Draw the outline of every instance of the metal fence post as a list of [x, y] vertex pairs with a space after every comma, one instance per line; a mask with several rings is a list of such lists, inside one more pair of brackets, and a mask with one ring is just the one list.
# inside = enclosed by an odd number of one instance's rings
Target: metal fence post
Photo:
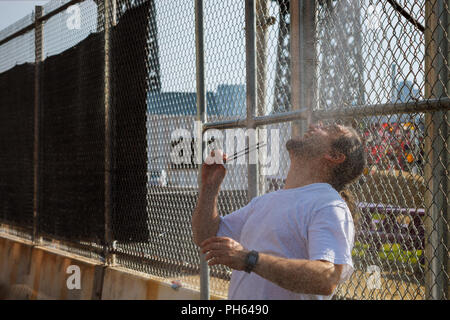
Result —
[[[247, 0], [245, 3], [245, 26], [246, 60], [246, 95], [247, 117], [247, 130], [249, 141], [249, 145], [257, 142], [257, 134], [255, 122], [257, 103], [257, 81], [256, 68], [257, 64], [256, 57], [256, 9], [255, 0]], [[256, 159], [256, 163], [252, 163], [251, 151], [249, 155], [248, 172], [248, 201], [259, 195], [258, 184], [258, 159]]]
[[[447, 145], [449, 140], [448, 133], [448, 126], [449, 112], [444, 110], [425, 114], [425, 121], [426, 134], [425, 143], [425, 182], [427, 188], [425, 194], [425, 207], [427, 211], [425, 222], [425, 255], [426, 259], [425, 282], [425, 290], [426, 298], [435, 300], [448, 299], [449, 274], [448, 241], [448, 194], [449, 166]], [[426, 1], [425, 60], [425, 73], [426, 77], [425, 92], [427, 98], [448, 98], [449, 83], [448, 72], [448, 60], [449, 54], [448, 37], [448, 8], [445, 1], [441, 0]]]
[[291, 15], [291, 67], [292, 71], [291, 76], [292, 109], [295, 110], [308, 107], [309, 111], [306, 115], [305, 120], [300, 120], [292, 124], [292, 136], [301, 136], [306, 130], [308, 125], [311, 120], [311, 114], [316, 102], [316, 92], [317, 88], [316, 81], [316, 50], [315, 46], [316, 18], [316, 1], [306, 1], [300, 0], [298, 1], [291, 1], [290, 5]]
[[256, 55], [257, 67], [256, 71], [257, 83], [257, 115], [264, 115], [266, 110], [265, 110], [267, 87], [267, 74], [266, 70], [267, 64], [267, 50], [268, 32], [267, 28], [268, 26], [267, 22], [269, 9], [268, 11], [269, 4], [268, 0], [257, 0], [256, 3]]
[[35, 64], [34, 87], [34, 150], [33, 154], [34, 176], [33, 222], [33, 233], [32, 237], [33, 243], [38, 244], [40, 243], [39, 236], [39, 223], [38, 219], [39, 209], [39, 192], [40, 190], [39, 185], [40, 181], [39, 176], [39, 150], [40, 146], [39, 143], [40, 115], [40, 74], [41, 62], [43, 58], [43, 25], [41, 19], [43, 12], [42, 6], [35, 6]]
[[[267, 49], [269, 20], [269, 6], [270, 4], [268, 0], [256, 0], [256, 61], [257, 103], [257, 116], [264, 116], [266, 112], [267, 77]], [[258, 182], [258, 191], [264, 193], [266, 188], [265, 185], [265, 178], [261, 176]], [[262, 163], [266, 163], [265, 158], [266, 154], [263, 152], [258, 155]], [[261, 135], [259, 131], [256, 132], [258, 142], [261, 138]]]
[[115, 255], [111, 252], [113, 248], [112, 223], [111, 219], [112, 211], [112, 161], [112, 128], [113, 124], [112, 119], [111, 101], [110, 64], [110, 35], [112, 22], [111, 15], [112, 1], [116, 0], [104, 0], [103, 6], [104, 14], [104, 79], [104, 93], [105, 127], [105, 205], [104, 209], [105, 229], [104, 258], [107, 265], [115, 265]]
[[[203, 8], [203, 0], [195, 0], [195, 28], [196, 50], [196, 83], [197, 91], [196, 89], [197, 107], [197, 120], [200, 126], [197, 126], [196, 138], [201, 140], [201, 146], [202, 144], [200, 159], [202, 159], [204, 151], [205, 145], [203, 141], [203, 125], [207, 120], [206, 88], [205, 87], [205, 76], [204, 45], [204, 39]], [[200, 300], [210, 300], [209, 274], [209, 267], [205, 258], [205, 255], [200, 253]], [[198, 175], [198, 181], [201, 182], [201, 166]]]

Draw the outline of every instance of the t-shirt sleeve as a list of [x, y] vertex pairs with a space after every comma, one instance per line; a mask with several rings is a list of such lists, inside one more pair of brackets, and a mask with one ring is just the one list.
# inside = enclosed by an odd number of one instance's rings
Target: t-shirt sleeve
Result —
[[343, 205], [341, 206], [329, 206], [321, 209], [315, 213], [308, 229], [308, 251], [310, 260], [325, 260], [336, 264], [340, 264], [344, 265], [341, 277], [340, 282], [347, 280], [353, 272], [352, 252], [354, 240], [354, 225], [349, 208]]
[[219, 228], [217, 234], [218, 237], [228, 237], [234, 240], [239, 242], [242, 229], [248, 217], [252, 212], [256, 197], [250, 203], [243, 207], [225, 216], [220, 216], [220, 221]]

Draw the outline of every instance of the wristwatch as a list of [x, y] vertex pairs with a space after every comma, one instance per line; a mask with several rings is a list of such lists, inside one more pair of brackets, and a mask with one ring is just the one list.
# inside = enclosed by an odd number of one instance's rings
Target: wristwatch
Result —
[[257, 263], [259, 256], [258, 252], [254, 250], [251, 250], [247, 255], [245, 261], [245, 272], [250, 273], [253, 269]]

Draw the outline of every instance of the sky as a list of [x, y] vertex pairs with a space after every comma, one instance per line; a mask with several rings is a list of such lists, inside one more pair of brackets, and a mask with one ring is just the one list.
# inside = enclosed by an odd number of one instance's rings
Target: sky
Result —
[[[362, 18], [364, 36], [363, 55], [365, 71], [364, 83], [367, 103], [378, 103], [390, 101], [392, 64], [397, 63], [397, 81], [410, 80], [423, 85], [423, 46], [416, 45], [423, 42], [423, 37], [418, 33], [412, 33], [410, 24], [406, 23], [387, 5], [382, 6], [378, 0], [357, 0], [362, 2], [367, 13]], [[245, 84], [245, 48], [244, 1], [236, 0], [209, 0], [204, 2], [205, 44], [205, 60], [206, 86], [208, 91], [215, 91], [219, 84]], [[162, 91], [175, 91], [194, 92], [196, 87], [195, 68], [194, 1], [156, 0], [157, 28], [162, 87]], [[44, 56], [56, 54], [75, 44], [96, 30], [96, 7], [92, 0], [87, 0], [79, 5], [81, 9], [81, 28], [73, 30], [66, 27], [68, 17], [67, 12], [58, 15], [49, 20], [44, 27]], [[0, 30], [31, 13], [36, 5], [43, 5], [50, 1], [15, 0], [11, 1], [0, 0]], [[268, 28], [267, 106], [265, 110], [270, 111], [273, 100], [273, 91], [275, 76], [278, 22]], [[0, 56], [3, 50], [9, 50], [15, 54], [3, 54], [4, 61], [0, 61], [0, 70], [2, 65], [12, 65], [22, 63], [33, 57], [32, 48], [25, 48], [22, 55], [16, 54], [15, 43], [8, 49], [0, 47]], [[405, 0], [401, 2], [416, 16], [421, 16], [419, 1]], [[271, 1], [270, 15], [278, 17], [277, 6]]]
[[42, 1], [24, 0], [0, 0], [0, 30], [1, 30], [20, 19], [29, 14], [33, 11], [36, 5], [43, 5], [49, 2], [49, 0]]

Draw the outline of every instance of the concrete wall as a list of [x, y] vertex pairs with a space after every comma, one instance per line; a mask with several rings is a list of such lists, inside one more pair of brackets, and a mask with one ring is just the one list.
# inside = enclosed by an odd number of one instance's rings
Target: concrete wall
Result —
[[[199, 299], [200, 295], [198, 291], [183, 287], [174, 289], [169, 281], [164, 279], [156, 279], [146, 274], [139, 273], [118, 267], [106, 267], [97, 261], [88, 259], [56, 249], [36, 246], [30, 242], [16, 237], [0, 233], [0, 299], [30, 299], [75, 300], [103, 299], [108, 300], [125, 300], [129, 299], [138, 300], [152, 299], [157, 300], [170, 300], [174, 299], [193, 300]], [[69, 289], [67, 283], [74, 283], [71, 277], [72, 273], [67, 273], [67, 268], [72, 265], [78, 266], [80, 271], [80, 289]], [[221, 299], [213, 295], [213, 299]]]

